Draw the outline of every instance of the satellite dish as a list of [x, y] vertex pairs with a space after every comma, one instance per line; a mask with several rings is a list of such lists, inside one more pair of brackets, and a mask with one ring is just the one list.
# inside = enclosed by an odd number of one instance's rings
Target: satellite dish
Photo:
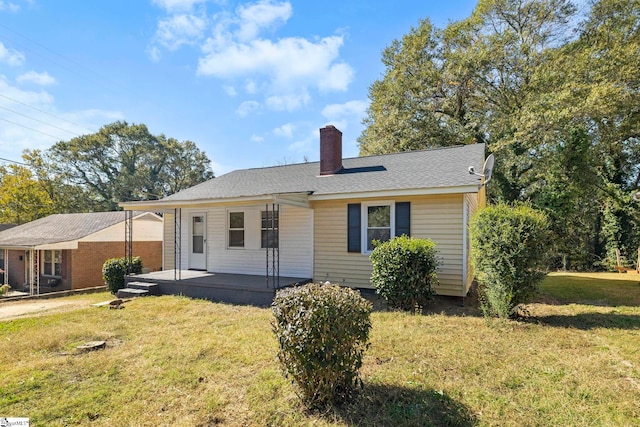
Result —
[[492, 171], [494, 167], [495, 161], [493, 154], [490, 154], [485, 160], [483, 167], [483, 173], [477, 173], [472, 165], [468, 169], [469, 174], [479, 176], [485, 178], [484, 182], [481, 186], [487, 184], [490, 180], [492, 176]]
[[490, 154], [486, 159], [484, 163], [483, 170], [483, 174], [485, 178], [484, 184], [486, 185], [491, 179], [492, 175], [492, 171], [494, 167], [495, 161], [494, 155]]
[[636, 201], [640, 202], [640, 191], [639, 191], [635, 193], [632, 197], [634, 201]]

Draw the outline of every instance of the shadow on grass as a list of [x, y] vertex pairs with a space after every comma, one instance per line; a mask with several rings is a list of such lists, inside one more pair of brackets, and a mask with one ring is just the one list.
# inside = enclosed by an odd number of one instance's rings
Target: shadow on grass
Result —
[[556, 327], [573, 328], [584, 330], [588, 330], [596, 328], [623, 329], [640, 329], [640, 315], [634, 315], [615, 313], [582, 313], [573, 315], [559, 315], [539, 316], [530, 319], [543, 324]]
[[[477, 299], [474, 295], [465, 298], [446, 296], [435, 296], [424, 308], [420, 314], [424, 315], [435, 314], [441, 314], [449, 316], [465, 316], [478, 317], [482, 315], [478, 308]], [[361, 295], [372, 303], [374, 312], [388, 312], [401, 311], [390, 308], [384, 299], [378, 296], [373, 289], [360, 289]]]
[[478, 423], [467, 407], [444, 394], [433, 390], [422, 390], [386, 385], [365, 384], [363, 389], [359, 393], [352, 403], [331, 409], [325, 416], [329, 418], [339, 419], [347, 425], [356, 427], [365, 426], [457, 426], [463, 427], [474, 426]]

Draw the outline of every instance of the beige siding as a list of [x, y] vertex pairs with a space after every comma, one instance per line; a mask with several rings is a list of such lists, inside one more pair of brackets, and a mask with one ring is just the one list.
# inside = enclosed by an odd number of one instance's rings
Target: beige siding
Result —
[[163, 270], [170, 270], [175, 268], [175, 243], [174, 238], [175, 224], [174, 222], [175, 218], [174, 214], [165, 213], [163, 217], [164, 218], [163, 257]]
[[470, 193], [472, 194], [465, 194], [465, 207], [464, 205], [465, 213], [465, 259], [466, 264], [465, 273], [465, 287], [464, 294], [466, 295], [474, 279], [474, 272], [471, 263], [471, 248], [469, 232], [469, 226], [472, 215], [478, 208], [478, 199], [477, 194]]
[[[438, 273], [440, 284], [436, 289], [437, 294], [461, 296], [465, 285], [463, 278], [463, 194], [395, 198], [395, 202], [411, 201], [411, 236], [432, 239], [436, 244], [441, 263]], [[367, 254], [347, 253], [347, 204], [352, 203], [360, 203], [364, 200], [341, 200], [339, 201], [319, 201], [313, 203], [314, 213], [314, 247], [315, 253], [314, 280], [335, 282], [354, 287], [370, 287], [371, 264]], [[366, 199], [367, 203], [376, 199]]]
[[[152, 214], [149, 214], [133, 219], [133, 241], [161, 241], [163, 228], [162, 219]], [[117, 242], [124, 241], [125, 237], [125, 221], [106, 228], [84, 237], [78, 240], [80, 242]]]

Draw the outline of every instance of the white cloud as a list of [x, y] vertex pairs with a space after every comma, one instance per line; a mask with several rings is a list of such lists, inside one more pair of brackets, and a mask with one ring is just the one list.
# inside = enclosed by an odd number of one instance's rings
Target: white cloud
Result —
[[260, 104], [256, 101], [252, 100], [248, 101], [246, 101], [242, 102], [238, 108], [237, 107], [236, 113], [242, 117], [244, 117], [251, 113], [251, 112], [256, 111], [260, 108]]
[[310, 102], [310, 97], [306, 90], [302, 88], [300, 93], [293, 93], [271, 96], [266, 99], [266, 104], [269, 109], [277, 111], [293, 111], [297, 110]]
[[245, 89], [247, 93], [251, 94], [255, 94], [257, 91], [257, 85], [255, 81], [251, 79], [247, 80], [247, 81], [245, 85]]
[[0, 11], [4, 11], [15, 12], [19, 11], [20, 7], [18, 4], [10, 2], [0, 0]]
[[34, 71], [30, 71], [17, 77], [16, 80], [19, 83], [33, 83], [37, 85], [45, 86], [54, 84], [56, 82], [55, 78], [50, 75], [46, 72], [40, 73]]
[[289, 123], [281, 126], [273, 130], [274, 135], [281, 137], [290, 138], [292, 138], [295, 127], [293, 124]]
[[354, 118], [361, 119], [365, 114], [369, 104], [365, 101], [353, 100], [354, 101], [349, 101], [343, 104], [332, 104], [325, 106], [321, 113], [325, 117], [330, 120], [339, 120], [345, 118]]
[[239, 22], [239, 28], [236, 32], [236, 37], [241, 41], [249, 41], [256, 38], [261, 29], [272, 28], [278, 25], [284, 24], [292, 15], [292, 8], [290, 2], [276, 2], [269, 0], [261, 0], [256, 3], [239, 6], [236, 11]]
[[225, 91], [230, 97], [234, 97], [237, 96], [237, 92], [235, 88], [234, 87], [229, 85], [228, 85], [223, 86], [223, 87]]
[[192, 9], [196, 5], [207, 2], [205, 0], [153, 0], [153, 3], [169, 12], [183, 11], [187, 11]]
[[253, 142], [261, 143], [264, 142], [264, 137], [263, 137], [259, 135], [253, 134], [252, 136], [251, 134], [250, 140]]
[[[342, 34], [314, 38], [296, 37], [276, 37], [271, 33], [287, 23], [294, 13], [290, 1], [259, 0], [242, 4], [234, 10], [224, 9], [214, 14], [207, 11], [208, 2], [195, 0], [152, 0], [168, 12], [167, 17], [159, 21], [157, 31], [148, 53], [154, 59], [158, 59], [162, 49], [175, 50], [184, 45], [199, 45], [202, 54], [198, 60], [197, 74], [227, 80], [227, 84], [235, 88], [244, 86], [245, 92], [255, 98], [256, 93], [263, 97], [260, 104], [254, 100], [241, 104], [237, 113], [243, 116], [256, 111], [260, 105], [270, 110], [281, 111], [293, 111], [310, 104], [314, 92], [346, 91], [354, 77], [354, 69], [340, 58], [340, 51], [345, 41]], [[209, 37], [204, 36], [209, 31]]]
[[8, 49], [1, 41], [0, 44], [0, 63], [4, 63], [10, 66], [19, 66], [23, 64], [25, 60], [25, 56], [20, 52], [16, 50], [12, 49]]
[[318, 129], [310, 129], [304, 137], [298, 139], [294, 142], [288, 146], [288, 149], [299, 153], [314, 154], [309, 157], [315, 158], [316, 154], [313, 149], [315, 143], [319, 142], [319, 133]]
[[[160, 45], [171, 51], [175, 50], [184, 45], [188, 45], [196, 43], [202, 36], [208, 25], [206, 16], [191, 14], [177, 14], [161, 20], [158, 25], [154, 41]], [[159, 55], [157, 49], [150, 54], [156, 59]]]
[[344, 39], [340, 36], [330, 36], [317, 41], [312, 41], [302, 38], [290, 37], [274, 41], [263, 39], [256, 39], [246, 43], [231, 42], [220, 46], [219, 38], [209, 40], [203, 48], [205, 56], [199, 60], [198, 74], [227, 78], [250, 75], [266, 75], [277, 89], [295, 84], [302, 87], [315, 86], [324, 90], [345, 90], [354, 73], [349, 65], [342, 63], [335, 63]]

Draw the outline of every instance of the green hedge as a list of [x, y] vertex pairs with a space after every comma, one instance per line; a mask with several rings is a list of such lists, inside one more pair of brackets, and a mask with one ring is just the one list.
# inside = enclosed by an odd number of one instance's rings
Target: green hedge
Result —
[[372, 285], [376, 288], [376, 292], [387, 301], [390, 307], [412, 311], [423, 308], [432, 298], [434, 293], [433, 288], [438, 282], [436, 271], [438, 264], [434, 242], [428, 239], [412, 238], [404, 235], [377, 245], [370, 255], [373, 269], [371, 279]]
[[547, 253], [549, 245], [548, 220], [545, 214], [523, 204], [512, 206], [505, 204], [498, 204], [478, 211], [471, 219], [470, 230], [471, 248], [471, 259], [479, 285], [479, 294], [481, 307], [485, 316], [507, 318], [515, 315], [519, 304], [528, 302], [537, 291], [538, 284], [545, 276]]
[[296, 385], [302, 400], [311, 409], [344, 402], [352, 398], [357, 386], [361, 383], [358, 372], [362, 364], [363, 353], [368, 347], [368, 336], [371, 326], [370, 316], [372, 305], [354, 290], [333, 285], [310, 284], [305, 286], [285, 289], [277, 292], [272, 307], [274, 318], [271, 326], [279, 344], [278, 359], [285, 375]]
[[112, 258], [105, 261], [102, 269], [103, 279], [109, 291], [114, 294], [120, 289], [124, 288], [125, 284], [125, 276], [128, 274], [141, 274], [143, 266], [140, 257], [133, 257], [131, 266], [128, 266], [127, 259], [123, 258]]

